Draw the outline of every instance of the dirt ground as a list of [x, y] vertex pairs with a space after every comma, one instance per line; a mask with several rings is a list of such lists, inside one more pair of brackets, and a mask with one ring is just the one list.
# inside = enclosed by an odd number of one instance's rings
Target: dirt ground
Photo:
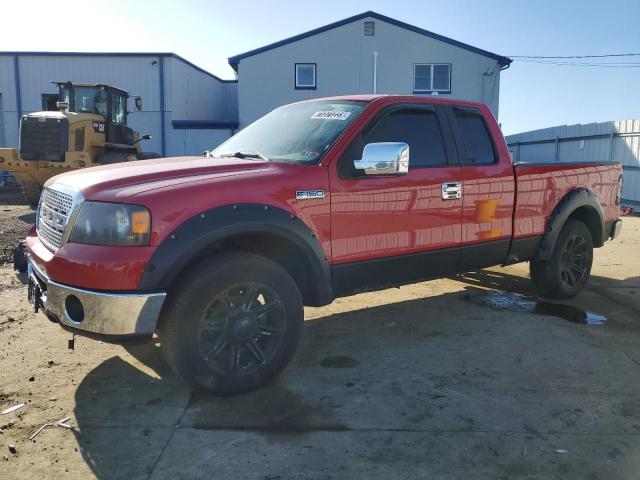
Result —
[[[25, 408], [0, 417], [0, 479], [68, 478], [129, 479], [219, 478], [260, 479], [446, 478], [637, 479], [640, 473], [640, 217], [626, 217], [621, 238], [596, 251], [590, 286], [569, 304], [607, 317], [599, 326], [571, 322], [542, 307], [533, 312], [501, 310], [483, 304], [487, 291], [511, 291], [533, 296], [527, 265], [488, 269], [461, 276], [342, 299], [325, 308], [307, 308], [303, 341], [290, 367], [277, 381], [255, 392], [228, 398], [189, 393], [165, 366], [156, 344], [124, 348], [78, 337], [75, 352], [67, 349], [68, 334], [28, 307], [25, 286], [8, 266], [0, 267], [0, 410], [24, 402]], [[0, 204], [1, 243], [11, 243], [34, 217], [28, 206]], [[71, 428], [48, 426], [31, 442], [28, 437], [42, 425], [67, 418]]]

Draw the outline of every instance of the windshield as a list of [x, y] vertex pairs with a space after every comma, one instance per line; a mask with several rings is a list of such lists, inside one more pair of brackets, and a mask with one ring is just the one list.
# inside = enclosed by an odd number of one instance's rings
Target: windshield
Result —
[[73, 92], [73, 102], [70, 102], [69, 94], [69, 90], [66, 86], [61, 89], [61, 96], [62, 100], [70, 105], [71, 111], [82, 113], [95, 113], [107, 117], [107, 92], [101, 88], [95, 87], [84, 87], [74, 86], [72, 90]]
[[212, 151], [212, 156], [232, 156], [265, 157], [271, 161], [310, 163], [317, 163], [338, 137], [367, 104], [361, 102], [345, 101], [322, 101], [287, 105], [276, 109], [245, 128]]

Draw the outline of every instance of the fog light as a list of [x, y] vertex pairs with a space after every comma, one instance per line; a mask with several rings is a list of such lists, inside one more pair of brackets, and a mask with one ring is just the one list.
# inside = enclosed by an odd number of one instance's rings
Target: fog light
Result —
[[73, 295], [69, 295], [65, 300], [65, 312], [68, 318], [75, 323], [79, 323], [83, 321], [84, 317], [84, 309], [81, 302], [77, 297]]

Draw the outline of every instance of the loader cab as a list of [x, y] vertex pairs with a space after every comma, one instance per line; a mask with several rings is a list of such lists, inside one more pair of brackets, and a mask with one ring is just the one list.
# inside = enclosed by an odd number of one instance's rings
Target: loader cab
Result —
[[[105, 84], [83, 84], [68, 82], [53, 82], [58, 85], [60, 101], [68, 105], [68, 111], [76, 113], [83, 113], [96, 114], [105, 118], [104, 124], [96, 126], [105, 133], [105, 144], [133, 146], [134, 140], [133, 130], [127, 126], [127, 101], [129, 97], [128, 93], [116, 87]], [[140, 103], [136, 100], [136, 107]]]

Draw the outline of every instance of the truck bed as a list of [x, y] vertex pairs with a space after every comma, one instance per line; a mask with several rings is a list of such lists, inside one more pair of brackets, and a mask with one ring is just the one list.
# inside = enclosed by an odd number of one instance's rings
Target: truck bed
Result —
[[622, 166], [618, 163], [604, 162], [600, 163], [514, 163], [514, 170], [516, 182], [516, 203], [514, 213], [514, 238], [538, 235], [543, 234], [553, 210], [558, 205], [558, 200], [566, 196], [569, 192], [577, 188], [585, 188], [595, 193], [601, 206], [605, 223], [611, 222], [619, 217], [619, 205], [615, 203], [618, 191], [619, 180], [622, 174]]

